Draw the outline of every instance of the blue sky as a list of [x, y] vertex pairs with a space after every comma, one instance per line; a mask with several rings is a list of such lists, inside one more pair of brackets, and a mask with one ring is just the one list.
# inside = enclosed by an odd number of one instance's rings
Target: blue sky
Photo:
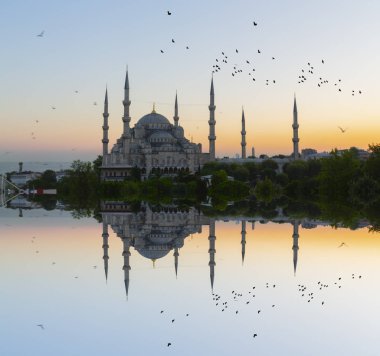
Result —
[[[380, 52], [378, 43], [380, 2], [376, 1], [191, 1], [36, 1], [4, 1], [0, 6], [0, 43], [2, 50], [0, 61], [0, 117], [3, 132], [0, 144], [0, 161], [27, 159], [52, 160], [91, 159], [101, 152], [102, 104], [106, 83], [109, 89], [110, 105], [110, 143], [114, 142], [121, 133], [123, 83], [127, 64], [130, 72], [132, 125], [152, 108], [152, 103], [156, 102], [157, 111], [171, 119], [173, 115], [174, 94], [178, 90], [181, 123], [187, 136], [207, 148], [208, 97], [212, 66], [223, 50], [228, 56], [228, 64], [215, 76], [217, 156], [233, 155], [239, 151], [241, 106], [246, 110], [248, 148], [255, 146], [257, 153], [289, 153], [291, 149], [292, 98], [296, 91], [299, 109], [301, 148], [310, 147], [322, 150], [353, 145], [363, 147], [376, 140], [380, 124], [377, 101]], [[315, 67], [315, 72], [305, 84], [296, 84], [301, 68], [306, 68], [308, 61]], [[316, 87], [320, 76], [331, 81], [323, 88]], [[244, 71], [235, 78], [231, 74], [235, 64]], [[247, 73], [255, 66], [255, 84]], [[342, 94], [332, 84], [341, 79]], [[340, 134], [337, 126], [349, 127], [345, 135]], [[277, 83], [266, 86], [266, 79]], [[35, 36], [44, 30], [43, 38]]]

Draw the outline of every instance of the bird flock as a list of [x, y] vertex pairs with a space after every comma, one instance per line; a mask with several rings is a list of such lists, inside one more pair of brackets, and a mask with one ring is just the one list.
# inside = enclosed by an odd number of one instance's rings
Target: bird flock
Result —
[[[247, 290], [243, 292], [235, 289], [230, 292], [223, 295], [221, 294], [212, 292], [212, 302], [218, 312], [225, 314], [230, 314], [234, 315], [238, 318], [240, 314], [245, 314], [250, 313], [252, 316], [251, 320], [254, 320], [253, 314], [259, 319], [265, 318], [269, 311], [274, 311], [280, 308], [286, 308], [286, 305], [279, 305], [274, 302], [275, 297], [272, 293], [279, 289], [277, 284], [267, 282], [263, 285], [253, 285]], [[338, 277], [329, 282], [318, 281], [308, 285], [304, 284], [296, 284], [298, 296], [307, 303], [317, 303], [324, 308], [328, 300], [328, 295], [325, 291], [332, 290], [340, 290], [344, 287], [344, 283], [350, 280], [361, 280], [363, 276], [353, 273], [349, 276], [344, 277]], [[260, 338], [260, 330], [253, 326], [250, 332], [252, 339]], [[170, 316], [163, 318], [164, 322], [175, 323], [176, 319]], [[169, 340], [164, 344], [168, 347], [175, 346], [175, 340]], [[258, 295], [262, 296], [266, 290], [265, 302], [259, 302]], [[164, 315], [169, 313], [160, 309], [160, 314]], [[186, 313], [184, 318], [188, 318], [190, 314]], [[193, 314], [192, 317], [198, 317]]]

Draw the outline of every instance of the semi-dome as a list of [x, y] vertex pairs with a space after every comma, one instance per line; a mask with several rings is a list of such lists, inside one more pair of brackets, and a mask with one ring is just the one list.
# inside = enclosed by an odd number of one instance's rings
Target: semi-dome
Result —
[[170, 125], [170, 123], [168, 119], [162, 115], [155, 112], [152, 112], [142, 117], [137, 123], [137, 125], [139, 125], [143, 126], [148, 125], [161, 124]]
[[170, 249], [171, 248], [154, 249], [148, 248], [150, 247], [144, 247], [146, 248], [136, 249], [139, 253], [141, 255], [146, 258], [151, 259], [155, 259], [153, 260], [159, 259], [165, 256], [169, 253]]
[[149, 138], [149, 142], [171, 142], [175, 141], [175, 139], [171, 133], [166, 131], [161, 131], [155, 131]]

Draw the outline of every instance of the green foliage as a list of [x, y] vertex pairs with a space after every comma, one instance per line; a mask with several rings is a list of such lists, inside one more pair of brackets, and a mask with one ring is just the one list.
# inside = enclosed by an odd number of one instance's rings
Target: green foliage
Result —
[[333, 151], [331, 157], [325, 158], [321, 160], [321, 170], [319, 177], [320, 194], [322, 199], [341, 201], [347, 201], [350, 186], [355, 179], [360, 175], [360, 162], [351, 151], [344, 152], [342, 155], [338, 155], [337, 151]]
[[273, 200], [279, 197], [280, 197], [281, 191], [281, 187], [276, 184], [272, 182], [269, 178], [266, 178], [262, 181], [258, 182], [255, 188], [254, 187], [253, 193], [259, 201], [262, 201], [266, 203], [270, 203]]
[[29, 187], [40, 188], [49, 189], [56, 188], [56, 184], [57, 182], [56, 177], [56, 173], [52, 170], [46, 170], [46, 171], [42, 173], [41, 177], [32, 181], [28, 182]]

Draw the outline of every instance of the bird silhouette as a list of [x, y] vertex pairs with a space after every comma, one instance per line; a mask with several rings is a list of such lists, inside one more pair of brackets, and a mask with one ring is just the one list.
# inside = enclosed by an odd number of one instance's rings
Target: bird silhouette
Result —
[[170, 41], [173, 43], [175, 43], [175, 40], [173, 39]]
[[338, 126], [338, 128], [342, 131], [340, 132], [345, 133], [346, 132], [348, 128], [343, 129], [342, 127]]
[[234, 50], [237, 52], [235, 53], [238, 53], [238, 49]]
[[52, 110], [55, 110], [56, 108], [57, 107], [51, 106]]
[[253, 22], [253, 25], [256, 26], [257, 26], [257, 24], [254, 20]]
[[189, 46], [186, 46], [187, 51], [189, 48]]
[[253, 333], [253, 338], [257, 337], [257, 336], [256, 332], [254, 335]]
[[165, 52], [161, 49], [160, 52], [163, 53]]
[[173, 14], [169, 11], [167, 11], [167, 15], [171, 16], [169, 15]]
[[259, 49], [258, 51], [259, 55], [261, 52]]
[[45, 32], [46, 31], [43, 31], [36, 36], [38, 37], [43, 37]]
[[45, 329], [43, 324], [37, 324], [37, 326], [41, 328], [43, 331]]
[[322, 64], [324, 64], [325, 63], [323, 59], [322, 60]]
[[349, 246], [344, 242], [342, 242], [338, 247], [339, 248], [344, 246], [347, 247]]
[[172, 344], [171, 343], [167, 343], [167, 347], [171, 346]]
[[97, 102], [94, 102], [93, 105], [96, 106], [97, 104]]

